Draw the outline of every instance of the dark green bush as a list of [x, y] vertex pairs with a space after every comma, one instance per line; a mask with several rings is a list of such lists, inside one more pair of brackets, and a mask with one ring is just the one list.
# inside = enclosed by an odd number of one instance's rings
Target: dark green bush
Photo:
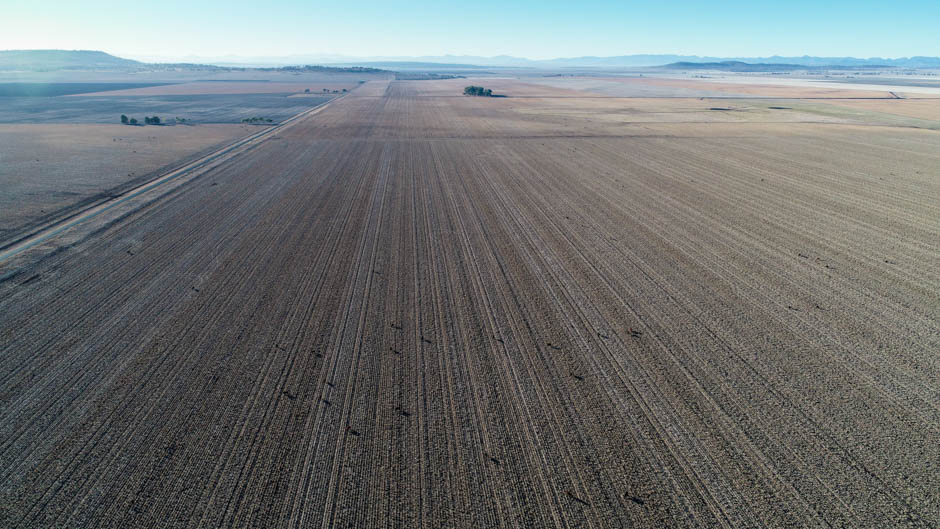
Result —
[[487, 89], [481, 86], [475, 86], [471, 85], [464, 88], [464, 95], [490, 97], [492, 97], [492, 89]]

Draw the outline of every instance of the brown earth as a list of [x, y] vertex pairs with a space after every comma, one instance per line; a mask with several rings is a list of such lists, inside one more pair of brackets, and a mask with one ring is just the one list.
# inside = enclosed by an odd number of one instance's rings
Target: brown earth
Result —
[[[773, 80], [763, 78], [755, 82], [749, 79], [729, 80], [645, 76], [640, 77], [529, 77], [525, 78], [529, 83], [563, 91], [588, 92], [600, 97], [701, 97], [710, 98], [743, 97], [823, 99], [839, 98], [870, 99], [891, 99], [897, 97], [887, 88], [883, 90], [832, 82], [817, 83], [807, 79], [784, 79], [773, 85]], [[931, 97], [927, 94], [915, 93], [919, 88], [910, 87], [911, 92], [903, 92], [910, 97]]]
[[671, 86], [716, 91], [736, 95], [743, 94], [767, 97], [798, 98], [891, 98], [891, 94], [886, 90], [859, 90], [850, 88], [840, 89], [825, 87], [776, 85], [770, 84], [746, 84], [688, 79], [675, 79], [647, 77], [643, 78], [620, 78], [615, 81], [627, 84], [646, 84], [667, 87]]
[[551, 86], [545, 86], [537, 83], [542, 79], [523, 79], [492, 77], [471, 78], [473, 77], [434, 81], [398, 81], [397, 90], [403, 90], [420, 97], [468, 97], [463, 95], [463, 88], [469, 85], [482, 85], [486, 88], [492, 89], [495, 94], [513, 97], [572, 97], [585, 98], [593, 95], [582, 90], [574, 90]]
[[940, 133], [873, 123], [775, 123], [737, 119], [707, 122], [613, 124], [601, 118], [624, 103], [552, 110], [551, 101], [426, 96], [434, 85], [376, 81], [77, 244], [23, 268], [0, 284], [0, 526], [21, 527], [933, 527], [940, 523], [940, 357]]
[[340, 91], [353, 88], [358, 84], [353, 78], [343, 81], [279, 82], [271, 82], [249, 81], [244, 82], [232, 81], [193, 82], [128, 89], [78, 94], [67, 97], [82, 96], [154, 96], [177, 95], [222, 94], [255, 94], [278, 93], [303, 93], [308, 88], [313, 95], [323, 94], [323, 89]]
[[827, 101], [828, 104], [860, 110], [931, 120], [940, 122], [940, 98], [931, 99], [924, 98], [920, 99], [863, 100], [839, 100]]
[[257, 131], [256, 127], [241, 125], [218, 125], [139, 127], [98, 124], [0, 124], [0, 245], [50, 218], [62, 215], [99, 198], [147, 179], [156, 172], [167, 169], [210, 149]]

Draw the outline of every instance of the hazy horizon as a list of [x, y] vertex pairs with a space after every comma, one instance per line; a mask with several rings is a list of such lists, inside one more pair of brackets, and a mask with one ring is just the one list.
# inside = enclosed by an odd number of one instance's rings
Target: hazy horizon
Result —
[[596, 1], [576, 6], [560, 2], [522, 2], [508, 5], [486, 0], [468, 6], [421, 1], [404, 4], [366, 2], [353, 5], [331, 4], [313, 8], [298, 1], [272, 3], [211, 1], [198, 4], [176, 0], [143, 6], [112, 1], [74, 3], [58, 0], [35, 3], [15, 0], [5, 9], [11, 23], [0, 37], [0, 49], [71, 49], [100, 50], [122, 57], [138, 59], [201, 57], [221, 58], [285, 57], [295, 55], [368, 57], [479, 56], [483, 57], [508, 56], [537, 60], [591, 56], [602, 57], [641, 54], [688, 55], [715, 57], [823, 56], [828, 57], [893, 58], [940, 55], [940, 40], [935, 38], [934, 21], [940, 19], [940, 4], [923, 1], [911, 2], [903, 11], [882, 3], [837, 1], [822, 7], [806, 1], [791, 2], [786, 9], [775, 8], [772, 15], [748, 2], [734, 1], [706, 9], [689, 0], [664, 5]]
[[897, 56], [875, 55], [870, 56], [854, 54], [838, 55], [829, 55], [814, 53], [795, 55], [787, 55], [776, 53], [765, 55], [756, 55], [738, 54], [717, 56], [713, 55], [664, 51], [653, 53], [625, 53], [598, 55], [566, 55], [538, 58], [503, 53], [492, 55], [466, 54], [389, 55], [385, 54], [356, 55], [336, 53], [322, 53], [305, 51], [274, 55], [246, 55], [238, 54], [210, 55], [195, 54], [181, 55], [124, 55], [103, 50], [94, 50], [108, 53], [119, 57], [143, 61], [155, 61], [161, 59], [171, 62], [176, 59], [201, 58], [222, 60], [231, 59], [286, 59], [297, 57], [347, 58], [351, 60], [381, 60], [437, 58], [485, 58], [490, 59], [509, 58], [530, 61], [547, 61], [593, 57], [601, 58], [625, 56], [674, 56], [725, 59], [750, 58], [791, 58], [802, 57], [831, 58], [877, 59], [894, 60], [915, 57], [932, 57], [940, 55], [926, 54], [921, 53]]

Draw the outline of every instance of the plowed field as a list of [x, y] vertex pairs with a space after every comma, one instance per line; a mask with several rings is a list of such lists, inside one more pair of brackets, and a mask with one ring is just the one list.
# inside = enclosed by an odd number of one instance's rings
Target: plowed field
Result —
[[644, 102], [619, 101], [523, 98], [527, 85], [504, 82], [505, 98], [443, 97], [433, 82], [370, 82], [132, 213], [8, 276], [0, 285], [0, 527], [460, 527], [937, 527], [940, 513], [940, 132], [893, 125], [817, 120], [723, 112], [679, 100], [690, 119], [634, 120]]

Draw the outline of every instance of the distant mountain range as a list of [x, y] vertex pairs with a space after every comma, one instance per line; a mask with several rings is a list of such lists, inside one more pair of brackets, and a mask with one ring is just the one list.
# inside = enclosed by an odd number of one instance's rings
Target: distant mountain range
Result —
[[[184, 62], [158, 62], [150, 63], [117, 57], [101, 51], [77, 50], [9, 50], [0, 52], [0, 72], [44, 72], [67, 71], [137, 72], [176, 70], [191, 71], [216, 71], [245, 70], [247, 67], [225, 66]], [[323, 65], [292, 64], [290, 65], [260, 65], [254, 68], [265, 70], [279, 70], [295, 72], [313, 72], [381, 73], [386, 71], [361, 65], [340, 66], [335, 64]]]
[[147, 62], [118, 57], [99, 51], [36, 50], [0, 51], [0, 71], [104, 70], [115, 71], [128, 71], [158, 68], [209, 69], [237, 67], [264, 67], [313, 64], [343, 66], [363, 66], [405, 70], [426, 69], [523, 68], [553, 69], [582, 68], [616, 69], [621, 68], [654, 67], [693, 69], [707, 68], [734, 71], [790, 70], [846, 67], [940, 68], [940, 57], [881, 58], [825, 57], [804, 56], [800, 57], [748, 57], [728, 58], [662, 54], [628, 55], [605, 57], [582, 57], [535, 60], [504, 55], [491, 57], [471, 56], [375, 57], [352, 57], [332, 55], [294, 55], [282, 57], [222, 57], [144, 58]]
[[910, 68], [940, 68], [940, 57], [883, 58], [821, 57], [812, 56], [792, 57], [775, 56], [767, 57], [720, 57], [666, 54], [643, 54], [602, 57], [590, 56], [536, 60], [505, 55], [489, 57], [480, 56], [456, 55], [409, 57], [395, 56], [376, 56], [358, 57], [308, 54], [277, 57], [184, 57], [186, 61], [223, 65], [304, 64], [328, 64], [363, 65], [389, 67], [399, 65], [403, 68], [430, 65], [454, 68], [478, 67], [531, 68], [553, 69], [562, 68], [620, 68], [653, 67], [677, 63], [720, 63], [730, 61], [757, 64], [783, 64], [807, 67], [822, 67], [836, 65], [847, 67], [872, 66]]
[[20, 70], [35, 71], [77, 69], [119, 69], [132, 68], [143, 64], [134, 60], [117, 57], [101, 51], [75, 50], [12, 50], [8, 51], [0, 51], [0, 70]]
[[860, 67], [870, 66], [912, 68], [940, 68], [940, 57], [916, 57], [891, 59], [881, 58], [831, 57], [802, 56], [798, 57], [784, 57], [780, 56], [762, 57], [711, 57], [676, 55], [626, 55], [611, 57], [584, 57], [536, 61], [540, 64], [567, 67], [634, 67], [667, 65], [677, 63], [691, 63], [695, 64], [708, 63], [726, 63], [730, 62], [772, 65], [787, 65], [801, 67], [825, 67], [829, 66]]
[[884, 64], [845, 65], [839, 64], [828, 64], [823, 66], [780, 63], [751, 63], [739, 61], [704, 62], [694, 62], [682, 61], [661, 66], [663, 69], [676, 70], [713, 70], [735, 72], [769, 72], [818, 70], [823, 69], [827, 70], [850, 69], [858, 70], [865, 69], [894, 68]]
[[218, 66], [203, 64], [177, 63], [170, 63], [150, 64], [131, 59], [121, 58], [101, 51], [83, 50], [9, 50], [0, 52], [0, 71], [21, 71], [38, 72], [68, 70], [133, 71], [157, 68], [166, 69], [180, 68], [185, 69], [219, 69]]

